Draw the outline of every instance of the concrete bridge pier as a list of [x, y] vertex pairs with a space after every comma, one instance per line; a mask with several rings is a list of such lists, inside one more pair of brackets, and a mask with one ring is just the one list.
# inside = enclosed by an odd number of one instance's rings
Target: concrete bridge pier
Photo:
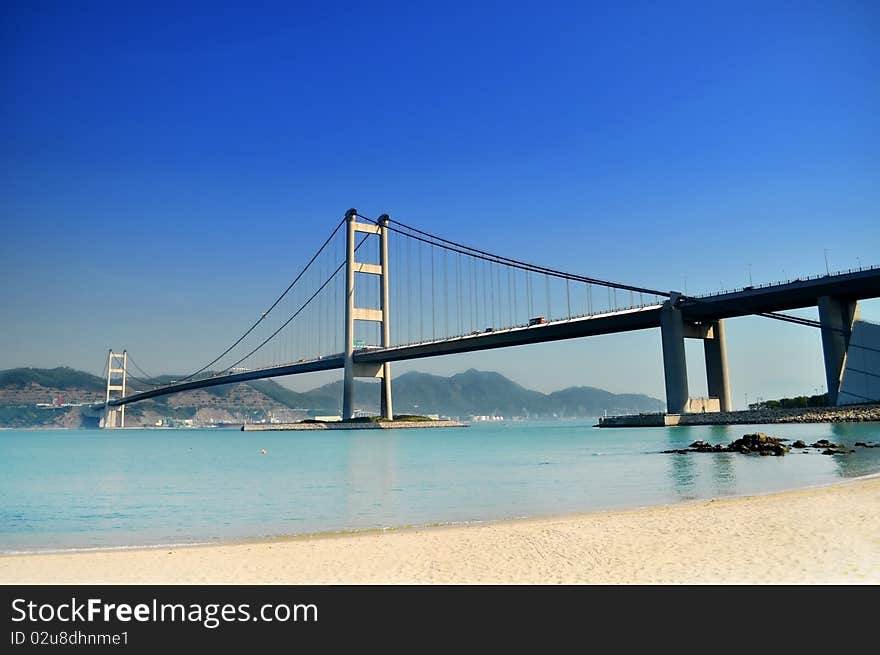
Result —
[[703, 337], [704, 352], [706, 367], [708, 397], [719, 399], [719, 407], [721, 412], [732, 411], [732, 407], [727, 359], [726, 340], [723, 319], [708, 324], [708, 334]]
[[685, 335], [684, 322], [681, 312], [675, 305], [676, 298], [674, 297], [664, 303], [660, 313], [662, 348], [668, 413], [679, 414], [684, 412], [689, 398], [684, 339]]
[[857, 301], [831, 296], [823, 296], [818, 299], [818, 304], [829, 405], [837, 405], [846, 358], [852, 332], [853, 325], [858, 318], [859, 310]]
[[[686, 322], [676, 304], [679, 294], [675, 294], [663, 305], [660, 315], [662, 346], [667, 403], [667, 413], [678, 414], [690, 411], [731, 411], [732, 407], [727, 359], [726, 340], [723, 321], [699, 322]], [[708, 395], [711, 400], [717, 399], [718, 405], [703, 403], [691, 403], [689, 395], [685, 349], [685, 338], [702, 339], [704, 346]]]
[[124, 406], [119, 408], [111, 407], [105, 407], [101, 414], [99, 421], [99, 427], [105, 429], [124, 428]]
[[380, 379], [380, 416], [385, 419], [389, 420], [393, 419], [393, 408], [391, 390], [391, 382], [390, 363], [387, 362], [382, 365], [382, 373]]

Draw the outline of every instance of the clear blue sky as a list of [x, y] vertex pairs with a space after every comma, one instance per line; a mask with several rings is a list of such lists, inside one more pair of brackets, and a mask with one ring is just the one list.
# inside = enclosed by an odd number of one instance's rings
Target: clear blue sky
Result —
[[[755, 283], [825, 271], [825, 249], [832, 269], [880, 263], [880, 5], [874, 2], [544, 3], [204, 3], [3, 3], [0, 27], [4, 66], [0, 110], [0, 280], [0, 367], [69, 365], [100, 373], [108, 347], [127, 348], [151, 371], [189, 371], [223, 348], [283, 288], [348, 207], [373, 215], [385, 212], [463, 242], [588, 275], [692, 293], [746, 284], [750, 264]], [[654, 331], [398, 365], [444, 374], [471, 367], [495, 369], [542, 391], [578, 383], [663, 396], [659, 336]], [[728, 323], [735, 402], [824, 387], [818, 332], [750, 317]], [[691, 365], [694, 393], [706, 388], [699, 367]], [[862, 308], [866, 318], [880, 319], [875, 300]], [[308, 377], [292, 386], [313, 386], [325, 378]]]

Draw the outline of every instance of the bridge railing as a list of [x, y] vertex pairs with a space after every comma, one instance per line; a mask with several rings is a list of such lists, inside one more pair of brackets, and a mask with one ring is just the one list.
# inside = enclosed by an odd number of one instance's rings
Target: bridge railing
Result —
[[691, 297], [696, 298], [705, 298], [721, 296], [756, 289], [761, 289], [801, 282], [861, 272], [874, 270], [880, 268], [880, 266], [871, 265], [835, 271], [825, 274], [819, 274], [799, 277], [780, 281], [776, 281], [753, 285], [697, 294], [687, 294]]
[[[544, 325], [556, 324], [619, 313], [659, 307], [661, 303], [655, 301], [638, 304], [623, 306], [591, 312], [574, 313], [569, 316], [548, 320], [544, 323], [530, 326], [527, 322], [513, 325], [497, 326], [490, 329], [468, 331], [439, 338], [407, 341], [397, 341], [393, 343], [392, 348], [399, 348], [452, 341], [487, 333], [499, 333], [532, 327], [538, 328]], [[376, 349], [378, 346], [368, 346], [362, 349]]]

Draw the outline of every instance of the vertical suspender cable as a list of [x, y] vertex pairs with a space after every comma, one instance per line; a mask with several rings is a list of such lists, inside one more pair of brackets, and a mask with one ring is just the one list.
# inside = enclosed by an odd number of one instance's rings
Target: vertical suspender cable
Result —
[[508, 307], [508, 327], [513, 326], [514, 322], [513, 306], [514, 300], [513, 293], [512, 274], [512, 270], [508, 265], [507, 269], [508, 287], [507, 305]]
[[[319, 296], [318, 301], [318, 306], [316, 330], [318, 337], [318, 342], [316, 354], [316, 357], [323, 354], [324, 334], [323, 326], [327, 324], [322, 321], [322, 317], [326, 311], [326, 297], [322, 290]], [[322, 279], [326, 277], [326, 260], [321, 265]]]
[[518, 298], [516, 280], [517, 280], [518, 270], [514, 269], [510, 269], [512, 273], [513, 283], [513, 309], [514, 313], [513, 318], [513, 324], [515, 324], [519, 321], [518, 302]]
[[526, 277], [526, 294], [527, 306], [528, 314], [529, 318], [533, 317], [532, 304], [532, 282], [531, 271], [526, 271], [525, 275]]
[[435, 282], [434, 251], [433, 245], [429, 249], [431, 265], [430, 267], [431, 275], [430, 283], [431, 285], [431, 305], [432, 327], [432, 340], [436, 340], [436, 323]]
[[476, 259], [471, 258], [471, 272], [472, 294], [471, 298], [473, 310], [472, 313], [472, 322], [471, 331], [475, 331], [479, 322], [479, 313], [478, 292]]
[[419, 288], [418, 294], [419, 298], [419, 337], [418, 341], [425, 341], [424, 320], [424, 315], [423, 300], [424, 296], [423, 281], [423, 274], [422, 253], [423, 247], [421, 243], [417, 244], [419, 275], [418, 274]]
[[551, 295], [550, 282], [549, 276], [545, 273], [545, 284], [547, 304], [547, 320], [552, 321]]
[[403, 318], [402, 297], [402, 285], [406, 283], [404, 279], [400, 256], [400, 241], [403, 237], [393, 233], [394, 239], [393, 243], [394, 251], [394, 266], [395, 273], [391, 281], [395, 287], [395, 316], [397, 319], [394, 332], [393, 333], [397, 344], [401, 343], [403, 334], [401, 322]]
[[412, 292], [412, 276], [410, 275], [411, 267], [411, 240], [406, 240], [406, 268], [407, 272], [406, 276], [407, 298], [406, 302], [407, 308], [407, 343], [412, 343], [412, 304], [411, 300]]
[[448, 283], [448, 251], [442, 249], [443, 264], [442, 283], [444, 306], [444, 338], [448, 338], [450, 336], [449, 331], [449, 291], [450, 291]]
[[566, 296], [567, 304], [568, 318], [571, 319], [571, 310], [570, 287], [570, 281], [566, 278]]
[[[487, 265], [485, 262], [482, 264], [483, 272], [481, 276], [483, 284], [483, 309], [484, 319], [481, 323], [487, 323], [491, 320], [489, 318], [491, 311], [489, 304], [488, 292], [487, 287], [488, 283], [487, 278]], [[486, 326], [480, 325], [477, 329], [481, 331]]]
[[501, 276], [501, 269], [499, 265], [494, 267], [497, 294], [496, 297], [496, 302], [498, 313], [496, 326], [501, 327], [504, 322], [503, 315], [502, 291]]
[[462, 285], [462, 276], [461, 253], [457, 253], [457, 266], [456, 279], [457, 293], [456, 297], [457, 301], [457, 311], [458, 331], [459, 335], [463, 335], [464, 331], [462, 312], [462, 294], [463, 290]]

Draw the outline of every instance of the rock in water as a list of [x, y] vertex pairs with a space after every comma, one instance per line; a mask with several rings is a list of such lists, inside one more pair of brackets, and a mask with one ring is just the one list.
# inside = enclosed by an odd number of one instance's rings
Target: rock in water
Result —
[[839, 445], [831, 442], [826, 439], [821, 439], [811, 444], [811, 447], [821, 449], [839, 448]]
[[767, 455], [782, 456], [789, 452], [790, 448], [782, 443], [783, 439], [769, 436], [764, 433], [745, 434], [743, 437], [735, 441], [729, 446], [728, 450], [738, 452], [745, 454], [756, 452], [761, 455]]
[[[769, 436], [763, 433], [746, 434], [728, 446], [721, 444], [712, 445], [711, 443], [701, 440], [694, 441], [687, 449], [675, 449], [662, 452], [669, 454], [683, 454], [691, 452], [704, 452], [717, 453], [738, 452], [742, 454], [748, 454], [755, 453], [765, 456], [771, 455], [776, 456], [782, 456], [790, 451], [790, 447], [783, 444], [787, 439]], [[807, 446], [802, 442], [797, 442], [802, 444], [801, 448]]]

